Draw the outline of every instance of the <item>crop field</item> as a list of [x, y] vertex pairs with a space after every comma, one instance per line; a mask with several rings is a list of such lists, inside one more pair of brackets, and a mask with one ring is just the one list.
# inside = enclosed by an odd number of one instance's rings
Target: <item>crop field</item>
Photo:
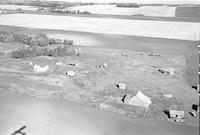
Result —
[[32, 28], [50, 29], [65, 30], [85, 32], [100, 33], [110, 34], [125, 35], [129, 35], [149, 37], [165, 38], [172, 39], [189, 40], [196, 41], [200, 39], [199, 31], [200, 27], [200, 23], [182, 22], [173, 22], [153, 21], [135, 20], [119, 19], [97, 18], [72, 17], [68, 16], [58, 16], [46, 15], [26, 14], [11, 14], [7, 15], [1, 15], [0, 22], [1, 25], [5, 25], [12, 26]]
[[166, 17], [175, 17], [175, 15], [176, 7], [158, 6], [144, 6], [136, 8], [126, 8], [116, 7], [116, 5], [85, 5], [81, 6], [77, 6], [68, 8], [72, 10], [86, 11], [90, 12], [92, 14], [103, 14], [120, 15], [138, 15], [149, 16]]
[[13, 10], [19, 9], [26, 10], [32, 10], [33, 11], [39, 9], [36, 7], [30, 6], [16, 5], [0, 5], [0, 9]]

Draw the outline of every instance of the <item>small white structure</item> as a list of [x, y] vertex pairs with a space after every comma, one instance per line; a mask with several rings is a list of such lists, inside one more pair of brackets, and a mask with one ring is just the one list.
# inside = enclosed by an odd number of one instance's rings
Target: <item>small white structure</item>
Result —
[[120, 89], [125, 90], [126, 88], [126, 84], [122, 83], [118, 83], [120, 84], [117, 84], [117, 87]]
[[152, 104], [151, 98], [145, 95], [140, 91], [139, 90], [135, 96], [129, 95], [127, 95], [124, 99], [124, 103], [131, 105], [139, 106], [143, 107], [148, 108], [150, 104]]
[[70, 63], [69, 66], [72, 67], [78, 67], [79, 65], [79, 63], [75, 64], [76, 63]]
[[57, 62], [56, 61], [56, 65], [62, 65], [63, 63], [61, 60]]
[[182, 122], [184, 122], [184, 111], [176, 110], [169, 110], [169, 116], [171, 121]]
[[38, 65], [34, 65], [34, 67], [33, 67], [35, 72], [47, 72], [49, 70], [49, 66], [47, 65], [43, 67], [41, 67]]
[[192, 112], [188, 112], [194, 117], [196, 117], [197, 116], [195, 112], [194, 111], [190, 111]]
[[129, 56], [125, 53], [121, 53], [122, 56]]
[[102, 63], [104, 64], [100, 65], [100, 68], [105, 69], [103, 68], [107, 68], [107, 63]]
[[162, 68], [158, 70], [160, 72], [164, 74], [171, 75], [175, 74], [176, 72], [174, 68], [172, 68], [168, 67], [170, 68], [165, 67], [167, 68]]
[[163, 96], [167, 98], [172, 98], [174, 96], [171, 94], [164, 94]]
[[113, 107], [109, 105], [104, 103], [101, 103], [97, 106], [102, 110], [108, 110], [112, 108]]
[[75, 76], [75, 72], [71, 70], [72, 71], [67, 71], [66, 75], [70, 76], [71, 77]]

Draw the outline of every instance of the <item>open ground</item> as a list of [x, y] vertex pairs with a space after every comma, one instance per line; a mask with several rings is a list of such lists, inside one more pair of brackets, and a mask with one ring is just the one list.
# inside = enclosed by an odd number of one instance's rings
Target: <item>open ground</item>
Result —
[[[10, 134], [21, 126], [26, 125], [28, 134], [49, 135], [58, 133], [61, 134], [86, 134], [99, 135], [106, 134], [110, 135], [123, 134], [139, 134], [144, 135], [148, 133], [154, 135], [166, 134], [183, 135], [192, 134], [197, 135], [199, 123], [198, 112], [196, 117], [191, 116], [192, 105], [199, 103], [198, 91], [194, 88], [199, 81], [197, 73], [198, 71], [198, 45], [200, 24], [196, 22], [169, 21], [143, 20], [102, 17], [67, 16], [53, 15], [47, 15], [35, 13], [33, 14], [21, 13], [23, 14], [10, 14], [0, 15], [0, 31], [19, 33], [32, 36], [42, 33], [52, 38], [65, 39], [72, 39], [75, 45], [67, 46], [70, 50], [74, 50], [78, 51], [78, 55], [72, 55], [60, 57], [44, 56], [21, 58], [12, 58], [12, 52], [18, 48], [27, 48], [31, 46], [14, 41], [4, 42], [0, 42], [0, 111], [0, 134]], [[152, 104], [147, 108], [132, 105], [124, 104], [122, 98], [129, 93], [135, 95], [139, 90], [152, 99]], [[185, 111], [184, 123], [169, 122], [165, 111], [170, 109], [181, 110]], [[34, 65], [39, 65], [42, 67], [48, 65], [49, 69], [47, 72], [39, 73], [34, 70]], [[171, 68], [175, 70], [174, 74], [163, 74], [160, 70], [164, 68]], [[120, 83], [126, 84], [126, 89], [119, 89], [116, 85]], [[69, 71], [73, 71], [75, 76], [69, 76], [65, 73]], [[46, 47], [52, 48], [56, 46], [64, 46], [63, 45], [50, 45]], [[165, 97], [166, 94], [172, 94], [171, 98]], [[102, 67], [105, 62], [106, 66]]]

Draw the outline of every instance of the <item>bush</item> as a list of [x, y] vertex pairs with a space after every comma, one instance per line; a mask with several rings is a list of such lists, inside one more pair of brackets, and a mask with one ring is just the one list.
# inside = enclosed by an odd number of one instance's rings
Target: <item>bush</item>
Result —
[[20, 8], [16, 9], [16, 11], [20, 12], [18, 13], [23, 13], [24, 11]]
[[11, 42], [15, 41], [14, 36], [13, 38], [13, 33], [6, 32], [2, 31], [4, 32], [0, 32], [0, 41], [3, 42]]
[[67, 40], [66, 38], [63, 42], [64, 45], [73, 45], [73, 40]]
[[31, 41], [32, 37], [28, 37], [27, 35], [23, 34], [13, 33], [15, 42], [20, 42], [24, 44], [31, 45]]
[[39, 46], [45, 46], [50, 44], [51, 42], [51, 40], [44, 34], [40, 34], [36, 35], [36, 36], [32, 38], [31, 43], [32, 41], [32, 44]]
[[37, 48], [32, 47], [34, 48], [24, 48], [18, 49], [14, 51], [13, 50], [11, 54], [12, 58], [24, 58], [38, 56], [39, 51], [37, 50], [35, 49]]
[[69, 40], [69, 45], [73, 45], [73, 40]]
[[49, 44], [51, 45], [56, 44], [56, 40], [52, 38], [49, 39]]
[[79, 13], [83, 14], [90, 14], [90, 12], [86, 11], [82, 12]]
[[52, 49], [49, 50], [47, 54], [47, 56], [51, 56], [56, 57], [61, 56], [59, 57], [65, 56], [69, 56], [74, 54], [73, 49], [70, 48], [66, 46], [59, 46], [59, 47]]
[[54, 44], [62, 44], [62, 40], [60, 39], [56, 39], [55, 41], [56, 43]]

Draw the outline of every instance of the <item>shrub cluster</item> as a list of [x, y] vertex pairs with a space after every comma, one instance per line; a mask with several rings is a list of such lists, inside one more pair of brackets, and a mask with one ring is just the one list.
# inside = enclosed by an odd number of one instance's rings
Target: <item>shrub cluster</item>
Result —
[[76, 53], [74, 49], [73, 48], [69, 46], [65, 46], [61, 45], [62, 46], [58, 46], [54, 48], [50, 49], [46, 47], [31, 47], [18, 49], [14, 51], [13, 50], [11, 54], [12, 58], [25, 58], [29, 57], [44, 56], [50, 56], [55, 57], [62, 56], [66, 56], [77, 55], [74, 53]]
[[79, 4], [77, 3], [70, 2], [56, 1], [49, 1], [33, 0], [22, 0], [24, 1], [20, 0], [22, 1], [16, 0], [0, 0], [0, 3], [7, 4], [21, 5], [28, 6], [43, 7], [60, 7], [60, 6], [64, 7], [68, 8], [66, 7], [71, 7]]
[[40, 35], [37, 35], [31, 38], [31, 45], [40, 46], [45, 46], [53, 44], [57, 44], [55, 40], [55, 39], [48, 38], [47, 36], [43, 34], [38, 34]]
[[57, 8], [55, 9], [51, 9], [51, 12], [60, 13], [74, 14], [90, 14], [90, 12], [86, 11], [81, 12], [80, 10], [70, 10]]
[[4, 32], [0, 32], [0, 42], [19, 42], [27, 45], [36, 46], [44, 46], [56, 44], [73, 45], [73, 40], [66, 40], [65, 38], [64, 42], [61, 41], [63, 40], [51, 38], [48, 37], [44, 34], [40, 34], [33, 36], [32, 37], [24, 34], [15, 33], [11, 32], [6, 32], [2, 31]]
[[141, 6], [136, 3], [119, 3], [115, 5], [118, 7], [131, 8], [132, 7], [133, 8], [137, 8]]
[[0, 32], [0, 42], [11, 42], [15, 41], [13, 34], [14, 33], [10, 33], [3, 31], [4, 32]]
[[20, 34], [14, 33], [12, 34], [15, 42], [19, 42], [24, 44], [31, 45], [32, 43], [32, 38], [24, 34]]

